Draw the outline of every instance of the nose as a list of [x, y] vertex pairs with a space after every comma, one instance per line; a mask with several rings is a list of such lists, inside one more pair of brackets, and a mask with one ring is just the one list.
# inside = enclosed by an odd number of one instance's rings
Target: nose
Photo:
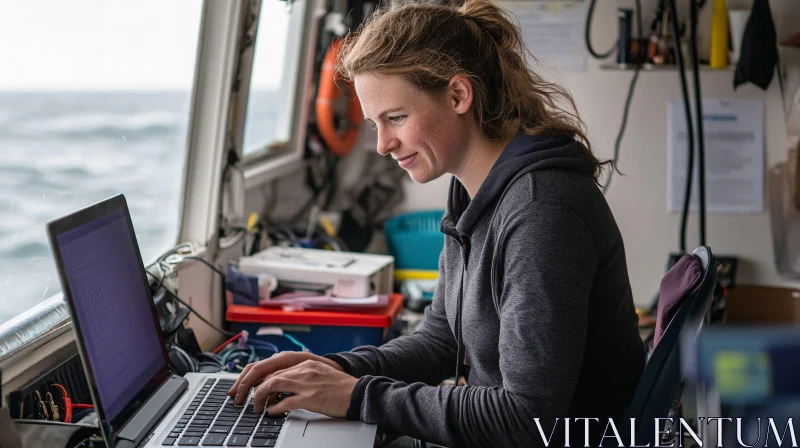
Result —
[[385, 129], [378, 128], [377, 152], [384, 157], [394, 150], [398, 145], [399, 141], [389, 132]]

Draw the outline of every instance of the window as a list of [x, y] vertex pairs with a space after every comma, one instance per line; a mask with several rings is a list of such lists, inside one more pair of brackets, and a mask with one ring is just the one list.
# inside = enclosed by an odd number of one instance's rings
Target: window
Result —
[[0, 324], [62, 290], [45, 232], [47, 221], [122, 192], [126, 196], [143, 259], [147, 262], [176, 243], [178, 227], [186, 138], [202, 2], [195, 0], [139, 0], [135, 2], [119, 0], [38, 0], [27, 2], [3, 2], [0, 6], [0, 53], [4, 62], [0, 75]]
[[287, 2], [280, 0], [263, 0], [261, 8], [260, 17], [254, 52], [250, 86], [243, 142], [243, 154], [249, 159], [272, 156], [289, 150], [293, 123], [295, 96], [299, 83], [298, 68], [300, 62], [304, 12], [306, 1]]

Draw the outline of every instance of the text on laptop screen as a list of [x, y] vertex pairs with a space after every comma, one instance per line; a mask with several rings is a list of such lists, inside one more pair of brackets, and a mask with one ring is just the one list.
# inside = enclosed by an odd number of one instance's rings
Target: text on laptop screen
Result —
[[151, 297], [143, 280], [130, 228], [124, 212], [120, 209], [56, 236], [57, 242], [63, 263], [65, 274], [82, 336], [102, 409], [106, 419], [113, 420], [155, 374], [166, 367], [155, 322], [148, 302]]

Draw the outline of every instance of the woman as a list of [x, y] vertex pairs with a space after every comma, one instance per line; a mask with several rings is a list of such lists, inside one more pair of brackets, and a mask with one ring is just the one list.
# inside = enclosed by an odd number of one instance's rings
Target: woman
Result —
[[[441, 257], [438, 289], [419, 330], [380, 347], [364, 347], [324, 357], [303, 353], [284, 353], [248, 366], [229, 393], [241, 404], [253, 386], [266, 377], [255, 393], [256, 410], [262, 410], [269, 395], [281, 391], [295, 394], [267, 409], [273, 414], [299, 408], [379, 424], [385, 429], [447, 446], [510, 447], [543, 445], [543, 438], [556, 447], [564, 436], [563, 418], [599, 418], [571, 423], [573, 444], [584, 443], [584, 422], [597, 443], [609, 419], [623, 415], [645, 364], [631, 292], [622, 238], [597, 183], [604, 165], [592, 155], [581, 121], [560, 103], [575, 107], [568, 93], [529, 71], [519, 29], [487, 0], [469, 0], [460, 9], [431, 5], [407, 5], [378, 13], [343, 50], [340, 71], [353, 80], [365, 115], [378, 129], [378, 153], [394, 157], [416, 182], [425, 183], [448, 173], [453, 175], [442, 231], [448, 236]], [[465, 375], [467, 385], [455, 387], [439, 384], [454, 375]]]

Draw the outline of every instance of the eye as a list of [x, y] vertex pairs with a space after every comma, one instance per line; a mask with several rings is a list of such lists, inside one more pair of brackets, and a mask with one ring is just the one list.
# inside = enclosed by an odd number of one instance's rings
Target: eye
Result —
[[377, 127], [375, 123], [373, 122], [372, 121], [370, 127], [372, 131], [377, 131]]
[[407, 116], [403, 115], [401, 116], [389, 117], [389, 121], [395, 124], [398, 124], [402, 122], [402, 120]]

